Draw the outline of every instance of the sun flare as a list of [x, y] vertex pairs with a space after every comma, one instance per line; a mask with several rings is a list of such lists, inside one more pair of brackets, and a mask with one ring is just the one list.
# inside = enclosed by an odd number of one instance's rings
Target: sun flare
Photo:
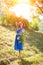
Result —
[[21, 16], [28, 20], [30, 20], [32, 13], [30, 12], [30, 8], [31, 8], [33, 7], [27, 4], [16, 4], [14, 7], [10, 8], [10, 10], [11, 12], [16, 14], [16, 16], [20, 17]]

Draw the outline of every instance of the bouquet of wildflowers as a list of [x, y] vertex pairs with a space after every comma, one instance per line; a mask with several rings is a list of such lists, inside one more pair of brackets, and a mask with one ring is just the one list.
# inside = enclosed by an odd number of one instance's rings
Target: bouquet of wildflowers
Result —
[[26, 32], [21, 32], [20, 39], [22, 42], [23, 43], [26, 39], [26, 37], [27, 39], [29, 34]]

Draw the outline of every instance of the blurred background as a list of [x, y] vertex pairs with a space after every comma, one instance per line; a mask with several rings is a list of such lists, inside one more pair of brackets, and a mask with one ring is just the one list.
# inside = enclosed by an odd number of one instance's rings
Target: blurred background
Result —
[[[43, 0], [0, 0], [0, 65], [15, 65], [13, 64], [18, 65], [43, 65]], [[22, 51], [23, 57], [23, 59], [21, 60], [17, 59], [17, 56], [18, 52], [17, 52], [13, 49], [16, 33], [17, 27], [16, 26], [16, 22], [20, 23], [18, 22], [20, 22], [24, 24], [23, 28], [27, 31], [26, 32], [23, 37], [24, 41], [23, 40], [24, 44], [24, 50]]]

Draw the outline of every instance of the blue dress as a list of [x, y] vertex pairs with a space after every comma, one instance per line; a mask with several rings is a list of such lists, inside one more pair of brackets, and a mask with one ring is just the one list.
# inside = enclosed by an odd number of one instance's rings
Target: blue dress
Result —
[[14, 44], [14, 49], [17, 50], [23, 50], [23, 46], [22, 41], [19, 39], [20, 35], [21, 31], [22, 33], [23, 28], [21, 28], [17, 30], [17, 32]]

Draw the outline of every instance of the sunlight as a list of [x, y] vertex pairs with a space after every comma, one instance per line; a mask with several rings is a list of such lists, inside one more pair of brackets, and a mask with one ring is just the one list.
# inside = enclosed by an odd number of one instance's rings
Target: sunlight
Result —
[[18, 0], [18, 3], [26, 3], [24, 2], [28, 3], [30, 1], [28, 0]]
[[[25, 18], [27, 14], [28, 16], [29, 8], [30, 8], [29, 5], [23, 4], [19, 4], [15, 6], [14, 9], [15, 12], [17, 16], [25, 16]], [[30, 16], [30, 13], [29, 14]]]
[[31, 10], [29, 9], [33, 7], [27, 4], [18, 4], [14, 6], [15, 7], [10, 8], [10, 11], [16, 14], [16, 16], [20, 17], [21, 16], [28, 20], [32, 20], [30, 19], [32, 14], [30, 11]]
[[[31, 22], [32, 20], [32, 15], [35, 14], [36, 7], [35, 9], [33, 6], [29, 5], [30, 0], [17, 0], [18, 4], [14, 5], [13, 7], [9, 9], [11, 13], [12, 11], [13, 15], [15, 12], [16, 16], [20, 17], [21, 16]], [[30, 11], [30, 10], [34, 10], [35, 11]]]
[[40, 20], [42, 20], [43, 22], [43, 14], [41, 15], [39, 15]]

